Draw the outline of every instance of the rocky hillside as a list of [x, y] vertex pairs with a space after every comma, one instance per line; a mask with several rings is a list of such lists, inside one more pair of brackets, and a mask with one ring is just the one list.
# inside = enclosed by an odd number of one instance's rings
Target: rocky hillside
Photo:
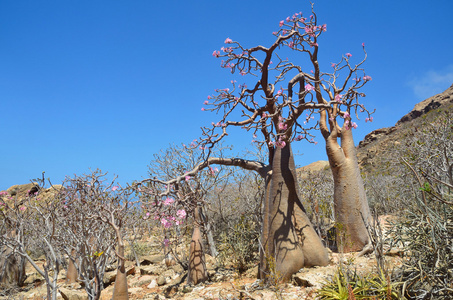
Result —
[[377, 129], [366, 135], [364, 139], [359, 143], [357, 152], [359, 163], [363, 169], [368, 170], [375, 169], [379, 162], [379, 157], [391, 155], [391, 153], [385, 153], [396, 147], [405, 141], [405, 137], [411, 133], [411, 131], [423, 127], [425, 122], [433, 119], [438, 115], [440, 111], [445, 110], [453, 111], [453, 85], [442, 93], [438, 94], [423, 101], [415, 105], [414, 109], [404, 116], [392, 127]]

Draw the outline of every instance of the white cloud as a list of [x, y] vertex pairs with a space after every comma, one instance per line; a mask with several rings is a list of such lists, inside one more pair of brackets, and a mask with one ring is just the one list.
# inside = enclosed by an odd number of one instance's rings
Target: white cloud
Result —
[[413, 91], [417, 98], [421, 100], [428, 98], [444, 91], [453, 84], [453, 65], [450, 65], [442, 70], [436, 70], [438, 71], [431, 70], [423, 74], [417, 76], [409, 81], [409, 85], [412, 87]]

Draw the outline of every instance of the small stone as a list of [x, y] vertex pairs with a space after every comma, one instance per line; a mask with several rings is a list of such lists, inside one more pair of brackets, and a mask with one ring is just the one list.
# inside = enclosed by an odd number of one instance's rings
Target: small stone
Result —
[[152, 289], [158, 286], [158, 284], [156, 280], [157, 279], [152, 280], [151, 282], [147, 287], [148, 289]]
[[166, 278], [164, 276], [160, 275], [157, 279], [157, 284], [160, 286], [162, 286], [166, 284]]

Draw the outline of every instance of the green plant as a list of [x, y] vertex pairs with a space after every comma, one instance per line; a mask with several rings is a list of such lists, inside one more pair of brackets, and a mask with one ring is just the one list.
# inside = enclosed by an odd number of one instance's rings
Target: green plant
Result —
[[248, 215], [242, 215], [227, 231], [223, 231], [220, 235], [220, 239], [218, 247], [219, 249], [219, 259], [222, 264], [224, 264], [228, 261], [232, 263], [234, 268], [238, 270], [239, 273], [242, 273], [248, 269], [251, 265], [256, 265], [258, 258], [259, 225]]
[[325, 285], [319, 290], [317, 292], [318, 299], [329, 300], [335, 300], [370, 299], [384, 299], [388, 300], [399, 299], [404, 299], [397, 293], [397, 286], [400, 284], [391, 281], [391, 277], [382, 271], [378, 273], [362, 276], [356, 272], [340, 266], [337, 271], [331, 279], [327, 281]]
[[365, 299], [369, 299], [367, 292], [370, 288], [370, 284], [356, 272], [352, 272], [344, 268], [340, 267], [331, 279], [327, 281], [323, 287], [317, 291], [317, 298], [324, 300], [336, 300]]

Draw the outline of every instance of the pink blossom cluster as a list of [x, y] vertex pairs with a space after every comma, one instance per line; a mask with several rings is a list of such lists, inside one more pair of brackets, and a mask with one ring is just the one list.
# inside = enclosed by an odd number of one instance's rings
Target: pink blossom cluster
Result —
[[185, 210], [183, 209], [179, 209], [181, 210], [177, 210], [176, 214], [176, 218], [175, 216], [171, 216], [165, 215], [160, 218], [160, 221], [164, 228], [169, 228], [174, 225], [178, 225], [182, 224], [183, 220], [185, 219], [187, 214]]
[[307, 91], [311, 91], [315, 89], [314, 88], [311, 84], [306, 84], [305, 87], [306, 92]]
[[278, 123], [278, 129], [282, 131], [285, 130], [287, 130], [287, 125], [288, 124], [282, 122]]
[[299, 141], [303, 139], [304, 137], [301, 135], [297, 135], [294, 139], [294, 141]]
[[366, 81], [371, 81], [372, 80], [371, 76], [367, 76], [367, 75], [363, 77], [363, 79], [366, 83]]
[[269, 146], [274, 146], [274, 145], [279, 148], [284, 148], [286, 146], [286, 142], [280, 137], [276, 142], [271, 141], [269, 142]]
[[335, 101], [339, 103], [343, 102], [342, 101], [342, 97], [344, 96], [340, 94], [336, 94], [338, 95], [335, 95]]
[[185, 219], [186, 217], [186, 211], [183, 209], [179, 210], [178, 210], [176, 214], [178, 215], [176, 216], [180, 219]]
[[345, 120], [345, 129], [348, 130], [352, 129], [353, 128], [355, 129], [359, 126], [354, 122], [350, 122], [349, 120]]
[[233, 52], [233, 48], [231, 47], [221, 47], [221, 50], [226, 53], [231, 53]]
[[367, 121], [372, 122], [373, 121], [373, 117], [371, 115], [368, 119], [368, 116], [365, 120], [365, 122], [369, 122]]
[[276, 141], [275, 145], [279, 148], [283, 149], [286, 145], [286, 142], [285, 141], [281, 139], [281, 136], [278, 141]]
[[6, 191], [1, 191], [0, 194], [0, 196], [7, 195], [8, 195], [8, 192]]
[[175, 202], [175, 200], [173, 198], [167, 197], [163, 202], [164, 205], [168, 206]]

